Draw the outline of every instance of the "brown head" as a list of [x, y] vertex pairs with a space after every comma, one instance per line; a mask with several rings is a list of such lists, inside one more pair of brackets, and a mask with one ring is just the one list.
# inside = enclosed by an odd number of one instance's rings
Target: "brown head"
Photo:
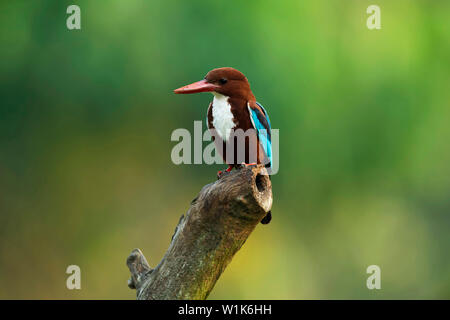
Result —
[[205, 77], [203, 80], [196, 82], [174, 90], [174, 93], [179, 94], [187, 94], [203, 92], [216, 92], [231, 98], [254, 100], [254, 97], [251, 91], [249, 83], [246, 77], [239, 71], [230, 67], [212, 69]]

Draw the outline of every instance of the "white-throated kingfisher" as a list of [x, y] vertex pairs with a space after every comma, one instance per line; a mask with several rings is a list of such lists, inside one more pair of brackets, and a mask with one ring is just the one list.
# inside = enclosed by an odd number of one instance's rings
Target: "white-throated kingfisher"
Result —
[[[207, 124], [218, 151], [228, 165], [227, 172], [241, 165], [263, 164], [270, 170], [272, 159], [271, 130], [269, 117], [262, 105], [257, 102], [251, 90], [247, 78], [239, 71], [233, 68], [227, 67], [210, 70], [203, 80], [173, 90], [177, 94], [187, 94], [203, 92], [210, 92], [215, 96], [210, 104], [207, 113]], [[233, 134], [237, 132], [245, 132], [244, 143], [237, 143], [238, 138]], [[260, 223], [266, 224], [271, 221], [271, 212], [269, 211]], [[219, 171], [219, 178], [223, 172]], [[246, 161], [237, 161], [243, 159]]]

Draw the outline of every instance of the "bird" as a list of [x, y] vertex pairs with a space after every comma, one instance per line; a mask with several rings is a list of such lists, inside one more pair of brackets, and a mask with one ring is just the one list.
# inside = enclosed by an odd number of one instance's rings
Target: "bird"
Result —
[[[189, 94], [205, 92], [212, 92], [213, 100], [208, 106], [206, 121], [215, 144], [216, 149], [229, 167], [224, 172], [229, 172], [234, 168], [258, 164], [263, 164], [270, 170], [272, 163], [271, 125], [268, 113], [262, 105], [257, 101], [250, 87], [249, 81], [243, 73], [231, 67], [224, 67], [211, 70], [206, 75], [204, 79], [179, 88], [174, 90], [174, 94]], [[260, 222], [267, 225], [273, 217], [270, 210]], [[237, 143], [238, 137], [232, 133], [247, 133], [243, 140]], [[218, 179], [224, 173], [219, 170]], [[239, 163], [239, 160], [245, 157], [245, 161]]]

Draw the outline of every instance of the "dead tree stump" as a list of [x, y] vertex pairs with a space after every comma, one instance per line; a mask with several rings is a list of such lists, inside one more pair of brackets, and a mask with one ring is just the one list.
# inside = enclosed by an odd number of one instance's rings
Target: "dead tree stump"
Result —
[[272, 195], [271, 182], [266, 170], [262, 165], [247, 167], [224, 174], [219, 180], [203, 187], [198, 196], [193, 200], [187, 213], [181, 217], [166, 253], [158, 265], [152, 270], [139, 249], [134, 249], [126, 261], [131, 273], [129, 287], [137, 290], [137, 299], [147, 300], [162, 299], [206, 299], [223, 271], [235, 254], [242, 246], [255, 227], [272, 207]]

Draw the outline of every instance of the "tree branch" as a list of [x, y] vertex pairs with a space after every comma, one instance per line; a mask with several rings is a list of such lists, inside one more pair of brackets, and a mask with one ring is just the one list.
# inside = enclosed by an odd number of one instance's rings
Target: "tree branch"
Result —
[[132, 275], [128, 286], [137, 290], [137, 298], [145, 300], [162, 299], [206, 299], [219, 277], [234, 255], [239, 250], [255, 227], [272, 207], [272, 196], [271, 183], [264, 166], [258, 165], [226, 173], [217, 181], [203, 187], [199, 194], [192, 202], [186, 216], [182, 216], [176, 228], [169, 247], [161, 262], [152, 270], [139, 249], [134, 249], [126, 261]]

